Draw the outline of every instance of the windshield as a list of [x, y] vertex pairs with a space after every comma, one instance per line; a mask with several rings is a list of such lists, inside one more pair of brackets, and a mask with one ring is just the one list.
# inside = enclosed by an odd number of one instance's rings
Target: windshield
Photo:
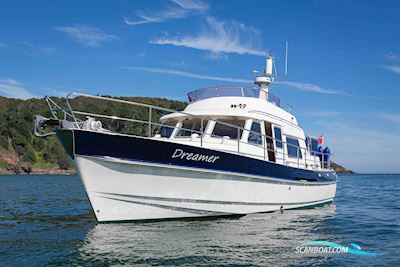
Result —
[[169, 138], [171, 135], [174, 129], [177, 122], [178, 121], [173, 120], [169, 120], [165, 122], [160, 126], [160, 127], [157, 132], [157, 134], [160, 134], [162, 138], [163, 137]]
[[[204, 88], [193, 91], [188, 94], [189, 102], [193, 102], [209, 98], [218, 97], [230, 96], [237, 97], [243, 97], [260, 98], [260, 88], [256, 87], [236, 86], [223, 86], [221, 87], [212, 87]], [[276, 106], [280, 106], [280, 99], [268, 92], [267, 97], [267, 101], [276, 105]]]
[[182, 124], [181, 128], [176, 135], [176, 137], [189, 137], [193, 134], [195, 133], [199, 135], [201, 135], [201, 132], [205, 132], [204, 131], [208, 122], [207, 120], [203, 120], [203, 128], [201, 128], [201, 119], [194, 119], [190, 118], [183, 121]]

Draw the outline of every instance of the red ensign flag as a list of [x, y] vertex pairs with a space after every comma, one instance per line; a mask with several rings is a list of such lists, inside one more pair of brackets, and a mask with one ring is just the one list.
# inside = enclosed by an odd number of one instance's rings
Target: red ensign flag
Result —
[[323, 145], [323, 135], [319, 135], [321, 136], [318, 138], [318, 145]]

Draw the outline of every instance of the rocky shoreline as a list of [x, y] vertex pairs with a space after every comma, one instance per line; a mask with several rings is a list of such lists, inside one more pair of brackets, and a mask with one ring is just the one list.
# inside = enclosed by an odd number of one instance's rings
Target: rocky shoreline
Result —
[[332, 161], [331, 162], [331, 166], [335, 171], [336, 173], [341, 174], [353, 174], [356, 173], [351, 170], [347, 169], [344, 167]]
[[31, 174], [35, 175], [39, 174], [48, 175], [70, 175], [77, 174], [76, 170], [72, 169], [65, 170], [61, 169], [42, 169], [34, 168], [30, 171], [17, 171], [4, 169], [0, 169], [0, 175], [31, 175]]
[[52, 166], [47, 168], [33, 166], [32, 164], [22, 160], [18, 154], [13, 151], [7, 151], [1, 148], [0, 153], [0, 160], [2, 160], [0, 167], [0, 175], [11, 175], [18, 174], [16, 175], [41, 174], [59, 175], [74, 174], [78, 172], [73, 168], [61, 168], [56, 166]]

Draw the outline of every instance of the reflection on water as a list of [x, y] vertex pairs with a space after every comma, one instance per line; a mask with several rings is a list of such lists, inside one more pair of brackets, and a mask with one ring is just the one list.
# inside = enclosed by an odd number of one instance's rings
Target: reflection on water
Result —
[[[300, 263], [306, 259], [302, 255], [295, 256], [295, 248], [304, 242], [312, 240], [325, 240], [340, 241], [337, 237], [325, 234], [323, 228], [330, 226], [327, 221], [335, 215], [335, 205], [331, 204], [325, 206], [308, 209], [250, 215], [239, 218], [221, 218], [210, 220], [185, 220], [113, 224], [98, 224], [88, 232], [85, 239], [78, 249], [79, 256], [75, 259], [77, 264], [87, 263], [95, 261], [111, 264], [125, 263], [132, 264], [169, 265], [224, 264], [287, 265]], [[318, 262], [325, 261], [323, 257], [318, 257], [313, 260]], [[310, 259], [306, 260], [310, 264]]]

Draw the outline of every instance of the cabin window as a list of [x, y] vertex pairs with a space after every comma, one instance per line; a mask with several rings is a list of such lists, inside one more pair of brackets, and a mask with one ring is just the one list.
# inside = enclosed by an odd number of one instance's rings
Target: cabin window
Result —
[[193, 134], [195, 133], [199, 135], [200, 137], [201, 131], [205, 132], [204, 131], [208, 122], [207, 120], [203, 120], [203, 129], [201, 129], [201, 119], [189, 119], [182, 121], [182, 125], [180, 129], [176, 135], [176, 137], [189, 137]]
[[249, 143], [258, 144], [262, 144], [262, 140], [261, 127], [260, 123], [258, 122], [253, 121], [251, 128], [251, 132], [249, 134], [248, 141]]
[[169, 120], [169, 121], [164, 122], [160, 127], [158, 131], [158, 134], [160, 134], [162, 138], [163, 137], [169, 138], [171, 135], [175, 127], [176, 123], [176, 121]]
[[[219, 120], [221, 123], [218, 122], [217, 121], [212, 132], [212, 137], [222, 137], [227, 136], [231, 139], [235, 139], [236, 140], [241, 138], [242, 133], [245, 122], [244, 120]], [[222, 123], [227, 123], [227, 124], [234, 125], [234, 126], [231, 126], [223, 124]], [[238, 128], [237, 127], [242, 128], [239, 131], [239, 138], [238, 135]]]
[[277, 148], [282, 148], [283, 146], [282, 141], [281, 143], [282, 139], [282, 135], [281, 128], [277, 127], [274, 127], [274, 129], [275, 143]]
[[286, 137], [287, 147], [287, 152], [289, 157], [293, 157], [298, 158], [296, 157], [302, 158], [301, 148], [300, 150], [298, 139], [297, 139]]

